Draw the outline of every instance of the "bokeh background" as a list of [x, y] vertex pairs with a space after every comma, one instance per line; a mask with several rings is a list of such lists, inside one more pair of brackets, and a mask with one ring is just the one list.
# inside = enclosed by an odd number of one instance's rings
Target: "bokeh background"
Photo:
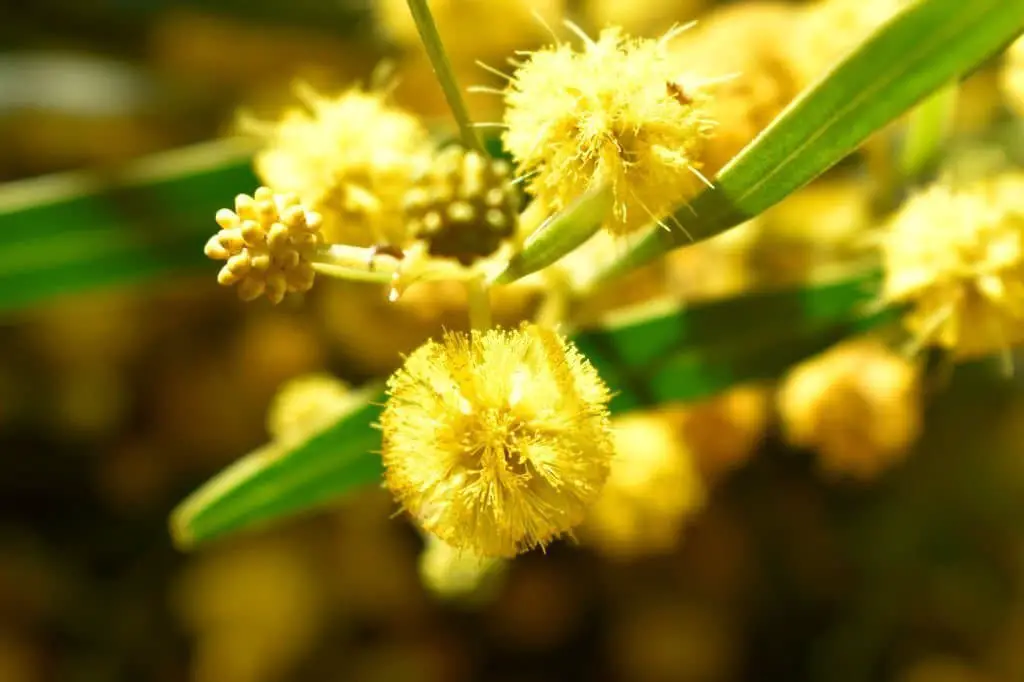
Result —
[[[396, 365], [397, 352], [441, 327], [462, 325], [461, 305], [438, 292], [396, 308], [328, 282], [305, 300], [243, 305], [214, 281], [215, 266], [202, 260], [200, 240], [193, 269], [123, 287], [59, 296], [0, 316], [0, 682], [250, 682], [351, 680], [361, 682], [544, 682], [562, 680], [653, 682], [803, 681], [1010, 682], [1024, 680], [1024, 406], [1021, 387], [988, 361], [940, 374], [928, 384], [924, 435], [902, 463], [861, 481], [822, 476], [813, 455], [783, 446], [773, 409], [713, 404], [706, 412], [715, 435], [752, 429], [741, 464], [715, 479], [706, 505], [692, 516], [672, 552], [618, 558], [570, 541], [517, 558], [488, 593], [475, 599], [445, 600], [423, 587], [417, 561], [424, 543], [381, 490], [368, 490], [330, 510], [185, 554], [173, 549], [167, 528], [169, 510], [211, 475], [267, 439], [265, 415], [278, 387], [292, 377], [326, 371], [356, 385]], [[172, 0], [8, 0], [0, 6], [0, 182], [23, 183], [45, 174], [86, 169], [99, 178], [137, 157], [225, 137], [234, 131], [239, 110], [268, 118], [294, 98], [290, 85], [297, 77], [325, 89], [368, 78], [382, 57], [397, 65], [396, 101], [442, 126], [447, 112], [400, 0], [199, 1]], [[549, 39], [522, 4], [556, 24], [568, 15], [590, 29], [612, 20], [647, 36], [708, 11], [711, 0], [487, 1], [441, 25], [458, 72], [468, 82], [495, 85], [474, 59], [500, 65], [508, 52]], [[142, 232], [162, 223], [158, 207], [108, 199], [123, 221]], [[477, 120], [498, 120], [500, 101], [484, 96], [469, 99]], [[689, 259], [682, 279], [723, 274]], [[697, 464], [716, 472], [713, 453]]]

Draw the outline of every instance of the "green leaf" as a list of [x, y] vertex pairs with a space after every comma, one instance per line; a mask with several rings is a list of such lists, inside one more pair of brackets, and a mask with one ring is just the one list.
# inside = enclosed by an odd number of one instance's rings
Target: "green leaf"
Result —
[[612, 197], [607, 188], [600, 188], [583, 196], [563, 211], [552, 217], [526, 239], [523, 249], [512, 258], [504, 270], [494, 278], [494, 284], [508, 284], [551, 265], [590, 239], [600, 228], [611, 208]]
[[353, 397], [352, 407], [341, 412], [339, 418], [301, 440], [272, 443], [240, 459], [213, 478], [175, 509], [171, 518], [171, 534], [179, 548], [187, 548], [244, 528], [256, 527], [271, 521], [330, 504], [350, 490], [380, 481], [382, 470], [379, 456], [372, 454], [380, 445], [379, 433], [372, 426], [379, 416], [383, 399], [380, 387], [372, 387]]
[[842, 160], [868, 137], [933, 92], [970, 71], [1024, 30], [1024, 0], [917, 0], [884, 24], [818, 82], [802, 93], [779, 117], [719, 173], [712, 189], [703, 192], [674, 215], [687, 230], [652, 229], [628, 252], [597, 277], [600, 282], [642, 265], [671, 249], [714, 236], [761, 213]]
[[241, 192], [251, 193], [258, 183], [250, 167], [251, 147], [235, 140], [191, 147], [149, 157], [114, 173], [83, 172], [45, 177], [0, 186], [0, 312], [27, 307], [55, 296], [113, 286], [138, 283], [173, 273], [208, 271], [212, 278], [217, 268], [203, 256], [203, 244], [217, 228], [213, 220], [216, 210], [231, 205], [234, 195]]
[[901, 148], [900, 159], [900, 171], [904, 178], [917, 178], [935, 165], [952, 130], [959, 90], [958, 85], [950, 83], [935, 92], [911, 112], [907, 126], [906, 135]]
[[[736, 384], [777, 376], [794, 363], [823, 350], [846, 336], [892, 320], [892, 310], [873, 310], [879, 283], [878, 270], [866, 269], [828, 282], [694, 305], [682, 310], [677, 307], [578, 334], [574, 340], [616, 394], [611, 406], [615, 413], [671, 401], [690, 401], [711, 396]], [[304, 440], [287, 444], [271, 444], [245, 457], [203, 486], [173, 513], [171, 527], [178, 546], [188, 548], [225, 535], [331, 504], [358, 488], [379, 481], [381, 460], [372, 452], [379, 447], [379, 433], [372, 427], [384, 398], [375, 386], [364, 392], [363, 400], [372, 399]]]

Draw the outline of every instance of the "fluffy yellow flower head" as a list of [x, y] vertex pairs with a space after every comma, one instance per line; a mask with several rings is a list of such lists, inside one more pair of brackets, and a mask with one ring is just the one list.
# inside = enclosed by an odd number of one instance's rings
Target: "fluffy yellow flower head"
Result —
[[413, 352], [387, 383], [389, 398], [381, 419], [386, 485], [423, 528], [456, 548], [484, 556], [510, 556], [547, 543], [578, 525], [605, 482], [613, 450], [607, 415], [608, 389], [585, 357], [555, 332], [526, 324], [516, 331], [498, 330], [445, 335], [441, 342], [431, 341]]
[[936, 343], [963, 358], [976, 357], [1004, 350], [1024, 338], [1024, 174], [1014, 173], [975, 182], [957, 189], [938, 184], [908, 200], [881, 238], [885, 269], [884, 299], [913, 304], [904, 322], [921, 343]]
[[907, 4], [907, 0], [818, 0], [803, 8], [804, 16], [791, 33], [792, 64], [800, 78], [800, 88], [807, 87], [834, 66], [873, 32], [897, 13]]
[[281, 191], [293, 192], [324, 217], [324, 232], [329, 241], [365, 246], [381, 243], [400, 245], [405, 241], [402, 197], [430, 150], [430, 139], [424, 126], [415, 116], [390, 104], [384, 92], [368, 92], [354, 87], [334, 97], [324, 97], [302, 87], [299, 91], [306, 106], [288, 110], [276, 124], [247, 122], [246, 128], [265, 137], [266, 146], [255, 158], [256, 170], [263, 182]]
[[676, 546], [682, 526], [689, 516], [703, 505], [706, 497], [705, 488], [692, 456], [676, 432], [672, 423], [659, 414], [640, 413], [616, 419], [613, 424], [616, 453], [607, 484], [588, 516], [584, 526], [587, 539], [604, 552], [612, 556], [627, 558], [638, 555], [671, 551]]
[[904, 357], [871, 340], [859, 340], [844, 344], [798, 366], [786, 377], [779, 391], [779, 410], [786, 439], [797, 447], [812, 448], [817, 452], [821, 469], [831, 475], [870, 479], [902, 459], [921, 431], [922, 421], [917, 369]]
[[679, 31], [671, 31], [659, 40], [628, 38], [617, 28], [608, 28], [578, 51], [563, 43], [534, 52], [518, 67], [507, 89], [504, 143], [519, 165], [520, 172], [529, 176], [528, 189], [550, 209], [559, 210], [587, 191], [606, 183], [614, 195], [614, 210], [606, 225], [610, 231], [621, 235], [658, 221], [674, 207], [693, 196], [702, 184], [700, 155], [712, 127], [704, 112], [705, 91], [680, 74], [668, 52], [668, 43]]
[[1001, 84], [1008, 103], [1019, 115], [1024, 116], [1024, 36], [1016, 40], [1006, 52], [1006, 59], [1001, 74]]

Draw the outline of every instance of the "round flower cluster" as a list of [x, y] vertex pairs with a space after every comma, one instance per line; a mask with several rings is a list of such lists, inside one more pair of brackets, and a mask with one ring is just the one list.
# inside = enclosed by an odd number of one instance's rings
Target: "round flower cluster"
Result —
[[446, 335], [441, 342], [430, 341], [412, 353], [386, 384], [389, 398], [381, 419], [386, 484], [422, 528], [454, 547], [480, 556], [507, 557], [546, 544], [579, 524], [606, 481], [613, 452], [607, 407], [611, 394], [590, 363], [570, 343], [551, 331], [531, 324], [514, 331], [496, 330]]
[[274, 194], [269, 188], [259, 187], [253, 196], [242, 194], [236, 197], [235, 210], [225, 209], [219, 210], [215, 218], [221, 229], [206, 243], [205, 254], [212, 259], [227, 261], [218, 274], [219, 283], [226, 286], [237, 285], [239, 298], [248, 302], [264, 295], [273, 303], [279, 303], [288, 292], [302, 293], [311, 289], [315, 275], [311, 262], [323, 240], [320, 231], [322, 219], [318, 213], [305, 210], [295, 195]]
[[703, 88], [680, 73], [667, 45], [679, 31], [671, 31], [659, 40], [628, 38], [618, 28], [608, 28], [594, 41], [588, 39], [581, 52], [563, 43], [531, 53], [513, 74], [506, 96], [504, 143], [528, 181], [528, 190], [550, 210], [560, 210], [585, 193], [602, 185], [611, 188], [615, 206], [605, 226], [613, 233], [624, 234], [657, 222], [682, 202], [694, 196], [702, 185], [701, 154], [713, 126], [703, 109], [707, 96]]

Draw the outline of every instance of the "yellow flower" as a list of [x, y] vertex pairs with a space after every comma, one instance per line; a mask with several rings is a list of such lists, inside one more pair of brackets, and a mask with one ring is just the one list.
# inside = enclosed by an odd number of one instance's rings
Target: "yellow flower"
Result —
[[256, 170], [263, 182], [279, 190], [295, 193], [308, 205], [324, 216], [324, 231], [329, 241], [365, 246], [381, 243], [401, 246], [406, 238], [400, 200], [430, 149], [430, 139], [424, 126], [415, 116], [388, 103], [386, 92], [371, 92], [351, 88], [334, 97], [325, 97], [302, 87], [299, 92], [306, 106], [287, 110], [278, 122], [271, 124], [250, 121], [243, 123], [247, 129], [262, 136], [266, 146], [255, 158]]
[[906, 358], [891, 351], [879, 342], [860, 340], [839, 346], [796, 367], [784, 380], [778, 396], [778, 406], [785, 436], [795, 446], [814, 449], [818, 454], [820, 467], [828, 474], [865, 479], [872, 478], [903, 458], [922, 430], [922, 420], [917, 369]]
[[226, 261], [218, 276], [219, 283], [226, 286], [237, 285], [239, 297], [248, 302], [264, 294], [273, 303], [279, 303], [287, 292], [306, 292], [312, 287], [315, 275], [311, 261], [322, 240], [320, 232], [321, 216], [316, 212], [304, 210], [296, 196], [276, 194], [267, 187], [259, 187], [253, 196], [241, 194], [235, 198], [235, 211], [221, 209], [215, 219], [222, 229], [206, 243], [205, 252], [209, 258]]
[[844, 58], [874, 31], [893, 16], [906, 4], [908, 0], [818, 0], [803, 10], [804, 16], [791, 34], [790, 43], [794, 68], [799, 77], [801, 89], [810, 85]]
[[683, 406], [677, 417], [681, 437], [692, 452], [704, 477], [713, 480], [743, 465], [753, 456], [764, 439], [770, 419], [771, 391], [760, 385], [747, 385], [737, 387], [707, 400]]
[[1024, 37], [1017, 39], [1006, 52], [1006, 59], [1001, 74], [1001, 84], [1008, 103], [1019, 115], [1024, 116]]
[[953, 351], [957, 357], [970, 358], [1001, 351], [1024, 338], [1024, 174], [1014, 173], [974, 182], [957, 189], [938, 184], [909, 199], [881, 236], [886, 279], [883, 294], [885, 301], [911, 304], [904, 323], [920, 343], [933, 343]]
[[496, 584], [494, 580], [499, 577], [507, 565], [503, 559], [491, 557], [482, 557], [473, 553], [454, 548], [431, 534], [425, 537], [425, 546], [420, 556], [418, 565], [421, 578], [425, 587], [435, 594], [443, 598], [454, 599], [487, 596], [487, 586]]
[[772, 122], [800, 90], [796, 68], [790, 57], [792, 34], [802, 14], [798, 6], [783, 3], [749, 1], [719, 5], [702, 17], [696, 27], [682, 35], [672, 48], [672, 57], [681, 68], [691, 64], [714, 64], [717, 73], [725, 75], [709, 89], [711, 96], [707, 104], [708, 117], [717, 122], [702, 156], [704, 173], [710, 176], [718, 171]]
[[455, 547], [483, 556], [510, 556], [546, 544], [579, 524], [606, 480], [613, 450], [607, 415], [608, 390], [590, 363], [567, 341], [549, 330], [526, 324], [516, 331], [498, 330], [445, 335], [441, 342], [431, 341], [413, 352], [387, 383], [389, 399], [381, 419], [386, 484], [422, 528]]
[[310, 433], [339, 413], [350, 404], [351, 395], [345, 383], [329, 374], [316, 373], [298, 376], [287, 383], [276, 393], [268, 411], [268, 431], [273, 439], [297, 437]]
[[507, 91], [504, 142], [528, 180], [528, 190], [550, 209], [559, 210], [595, 186], [609, 185], [615, 203], [606, 227], [614, 233], [624, 234], [655, 222], [697, 192], [702, 183], [700, 155], [712, 127], [703, 110], [707, 97], [702, 86], [680, 72], [668, 53], [668, 43], [679, 31], [671, 31], [658, 40], [628, 38], [617, 28], [604, 29], [597, 41], [588, 40], [581, 52], [563, 43], [531, 53], [514, 73]]
[[684, 522], [704, 504], [706, 495], [704, 485], [691, 454], [685, 446], [670, 421], [660, 414], [638, 413], [615, 419], [613, 429], [616, 452], [607, 484], [588, 516], [583, 528], [588, 540], [608, 555], [623, 558], [670, 551], [676, 546]]
[[[544, 24], [558, 22], [564, 14], [565, 0], [429, 0], [430, 9], [447, 51], [455, 62], [480, 59], [488, 55], [503, 57], [536, 41], [544, 30]], [[406, 0], [378, 0], [373, 3], [380, 26], [388, 39], [405, 49], [421, 49], [421, 41]]]

